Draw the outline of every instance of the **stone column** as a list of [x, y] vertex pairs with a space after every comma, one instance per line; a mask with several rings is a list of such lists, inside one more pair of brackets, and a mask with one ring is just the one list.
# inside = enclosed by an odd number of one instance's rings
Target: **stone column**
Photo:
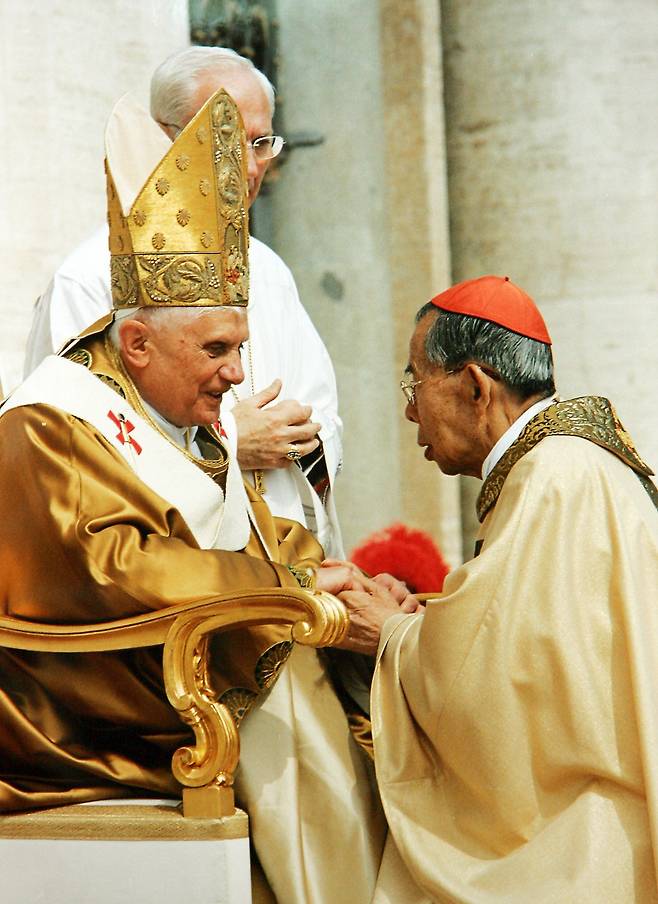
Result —
[[115, 101], [126, 91], [133, 91], [141, 102], [147, 104], [150, 75], [162, 58], [188, 44], [187, 0], [167, 0], [146, 3], [141, 0], [108, 0], [102, 3], [69, 0], [65, 5], [24, 0], [19, 3], [4, 3], [0, 8], [0, 52], [3, 62], [0, 113], [0, 169], [4, 175], [0, 185], [0, 256], [2, 263], [2, 329], [0, 343], [3, 383], [8, 390], [21, 376], [24, 344], [30, 326], [32, 305], [60, 261], [105, 218], [105, 189], [103, 169], [103, 127]]
[[337, 372], [341, 413], [344, 421], [345, 467], [338, 484], [338, 504], [347, 550], [369, 533], [398, 520], [430, 531], [453, 564], [462, 560], [456, 481], [442, 478], [423, 458], [415, 442], [415, 428], [403, 420], [404, 404], [398, 385], [405, 365], [415, 310], [450, 283], [438, 6], [430, 0], [413, 0], [402, 5], [389, 0], [370, 0], [357, 4], [328, 4], [322, 0], [279, 0], [279, 95], [285, 131], [320, 131], [326, 139], [322, 145], [293, 152], [270, 198], [273, 244], [294, 272], [304, 303], [329, 348]]
[[658, 467], [658, 422], [654, 414], [658, 367], [654, 338], [658, 335], [658, 117], [658, 6], [654, 0], [537, 3], [517, 0], [446, 0], [442, 3], [453, 271], [456, 280], [492, 273], [511, 276], [539, 302], [554, 340], [558, 385], [563, 398], [589, 393], [610, 396], [643, 457]]

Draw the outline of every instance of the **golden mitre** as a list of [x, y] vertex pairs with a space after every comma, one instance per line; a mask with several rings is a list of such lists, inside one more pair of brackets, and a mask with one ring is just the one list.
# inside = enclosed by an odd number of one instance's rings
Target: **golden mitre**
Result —
[[128, 94], [117, 103], [108, 122], [105, 138], [112, 300], [115, 309], [137, 306], [245, 306], [248, 302], [248, 233], [246, 153], [245, 133], [240, 114], [230, 95], [220, 89], [206, 103], [173, 143], [143, 108]]

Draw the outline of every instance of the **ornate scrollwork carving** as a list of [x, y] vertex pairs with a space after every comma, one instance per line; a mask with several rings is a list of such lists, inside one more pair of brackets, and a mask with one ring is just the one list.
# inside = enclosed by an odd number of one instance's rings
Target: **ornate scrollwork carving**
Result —
[[[230, 628], [269, 624], [290, 624], [293, 640], [307, 645], [324, 646], [339, 642], [347, 630], [348, 618], [343, 604], [330, 594], [299, 589], [277, 588], [269, 590], [247, 591], [228, 600], [210, 603], [191, 613], [181, 614], [170, 630], [164, 647], [164, 674], [168, 698], [184, 722], [194, 730], [195, 743], [179, 748], [172, 759], [172, 770], [176, 779], [188, 789], [231, 788], [239, 756], [239, 734], [231, 709], [235, 710], [237, 719], [245, 715], [253, 701], [245, 698], [240, 706], [238, 689], [231, 689], [218, 700], [211, 686], [208, 660], [209, 650], [208, 639], [212, 633]], [[262, 662], [262, 685], [267, 687], [274, 683], [280, 669], [284, 651], [282, 647], [274, 657], [278, 662]], [[287, 641], [278, 647], [289, 646]]]
[[217, 702], [208, 680], [208, 635], [198, 631], [202, 620], [194, 616], [190, 618], [183, 617], [175, 623], [165, 644], [164, 659], [167, 693], [170, 702], [178, 712], [181, 720], [194, 730], [196, 745], [180, 747], [172, 757], [172, 773], [183, 786], [197, 788], [212, 784], [231, 786], [239, 755], [239, 742], [236, 725], [227, 707]]

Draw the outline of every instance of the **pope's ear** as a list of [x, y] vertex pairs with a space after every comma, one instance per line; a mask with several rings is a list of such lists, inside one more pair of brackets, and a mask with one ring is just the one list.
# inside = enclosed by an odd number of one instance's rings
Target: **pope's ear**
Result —
[[122, 322], [119, 327], [119, 331], [121, 355], [126, 365], [138, 368], [143, 368], [149, 363], [150, 355], [149, 330], [147, 324], [137, 320], [128, 319]]
[[464, 369], [468, 387], [469, 399], [475, 403], [486, 406], [490, 403], [492, 387], [491, 384], [491, 378], [482, 370], [478, 364], [472, 362], [466, 365]]

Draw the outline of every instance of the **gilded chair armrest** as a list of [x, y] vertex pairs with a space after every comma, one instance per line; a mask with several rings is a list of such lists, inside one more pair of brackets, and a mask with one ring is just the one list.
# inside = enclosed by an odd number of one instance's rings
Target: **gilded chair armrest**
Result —
[[208, 639], [214, 633], [232, 628], [271, 624], [290, 624], [292, 640], [304, 644], [318, 647], [338, 643], [347, 631], [348, 619], [344, 605], [331, 594], [300, 589], [279, 588], [235, 594], [229, 606], [223, 601], [180, 615], [169, 630], [164, 649], [164, 673], [168, 699], [183, 720], [195, 733], [195, 745], [178, 748], [172, 759], [173, 776], [183, 785], [184, 815], [199, 818], [216, 818], [234, 813], [233, 777], [239, 758], [239, 734], [231, 713], [225, 705], [218, 702], [210, 684], [208, 657]]
[[[221, 595], [212, 600], [189, 602], [113, 621], [92, 624], [64, 625], [37, 622], [22, 617], [0, 616], [0, 647], [53, 653], [94, 652], [138, 648], [164, 644], [168, 632], [179, 617], [194, 614], [204, 615], [220, 614], [219, 623], [214, 631], [265, 623], [296, 624], [294, 640], [317, 646], [329, 645], [340, 639], [331, 632], [340, 631], [342, 604], [327, 594], [292, 588], [272, 588]], [[300, 607], [309, 613], [310, 621], [296, 620]], [[309, 597], [325, 600], [319, 607]], [[341, 631], [347, 630], [345, 621]]]
[[0, 617], [0, 647], [56, 653], [109, 651], [163, 645], [163, 673], [168, 699], [181, 718], [194, 731], [195, 743], [178, 749], [172, 759], [172, 772], [183, 787], [184, 813], [199, 818], [216, 818], [234, 813], [233, 776], [239, 757], [239, 738], [237, 728], [227, 707], [219, 703], [210, 685], [208, 657], [209, 639], [213, 633], [252, 626], [272, 624], [290, 625], [292, 639], [298, 643], [318, 647], [339, 643], [347, 630], [348, 616], [342, 603], [331, 594], [299, 588], [271, 588], [245, 591], [219, 596], [215, 600], [188, 603], [109, 622], [87, 625], [54, 625], [5, 616]]

